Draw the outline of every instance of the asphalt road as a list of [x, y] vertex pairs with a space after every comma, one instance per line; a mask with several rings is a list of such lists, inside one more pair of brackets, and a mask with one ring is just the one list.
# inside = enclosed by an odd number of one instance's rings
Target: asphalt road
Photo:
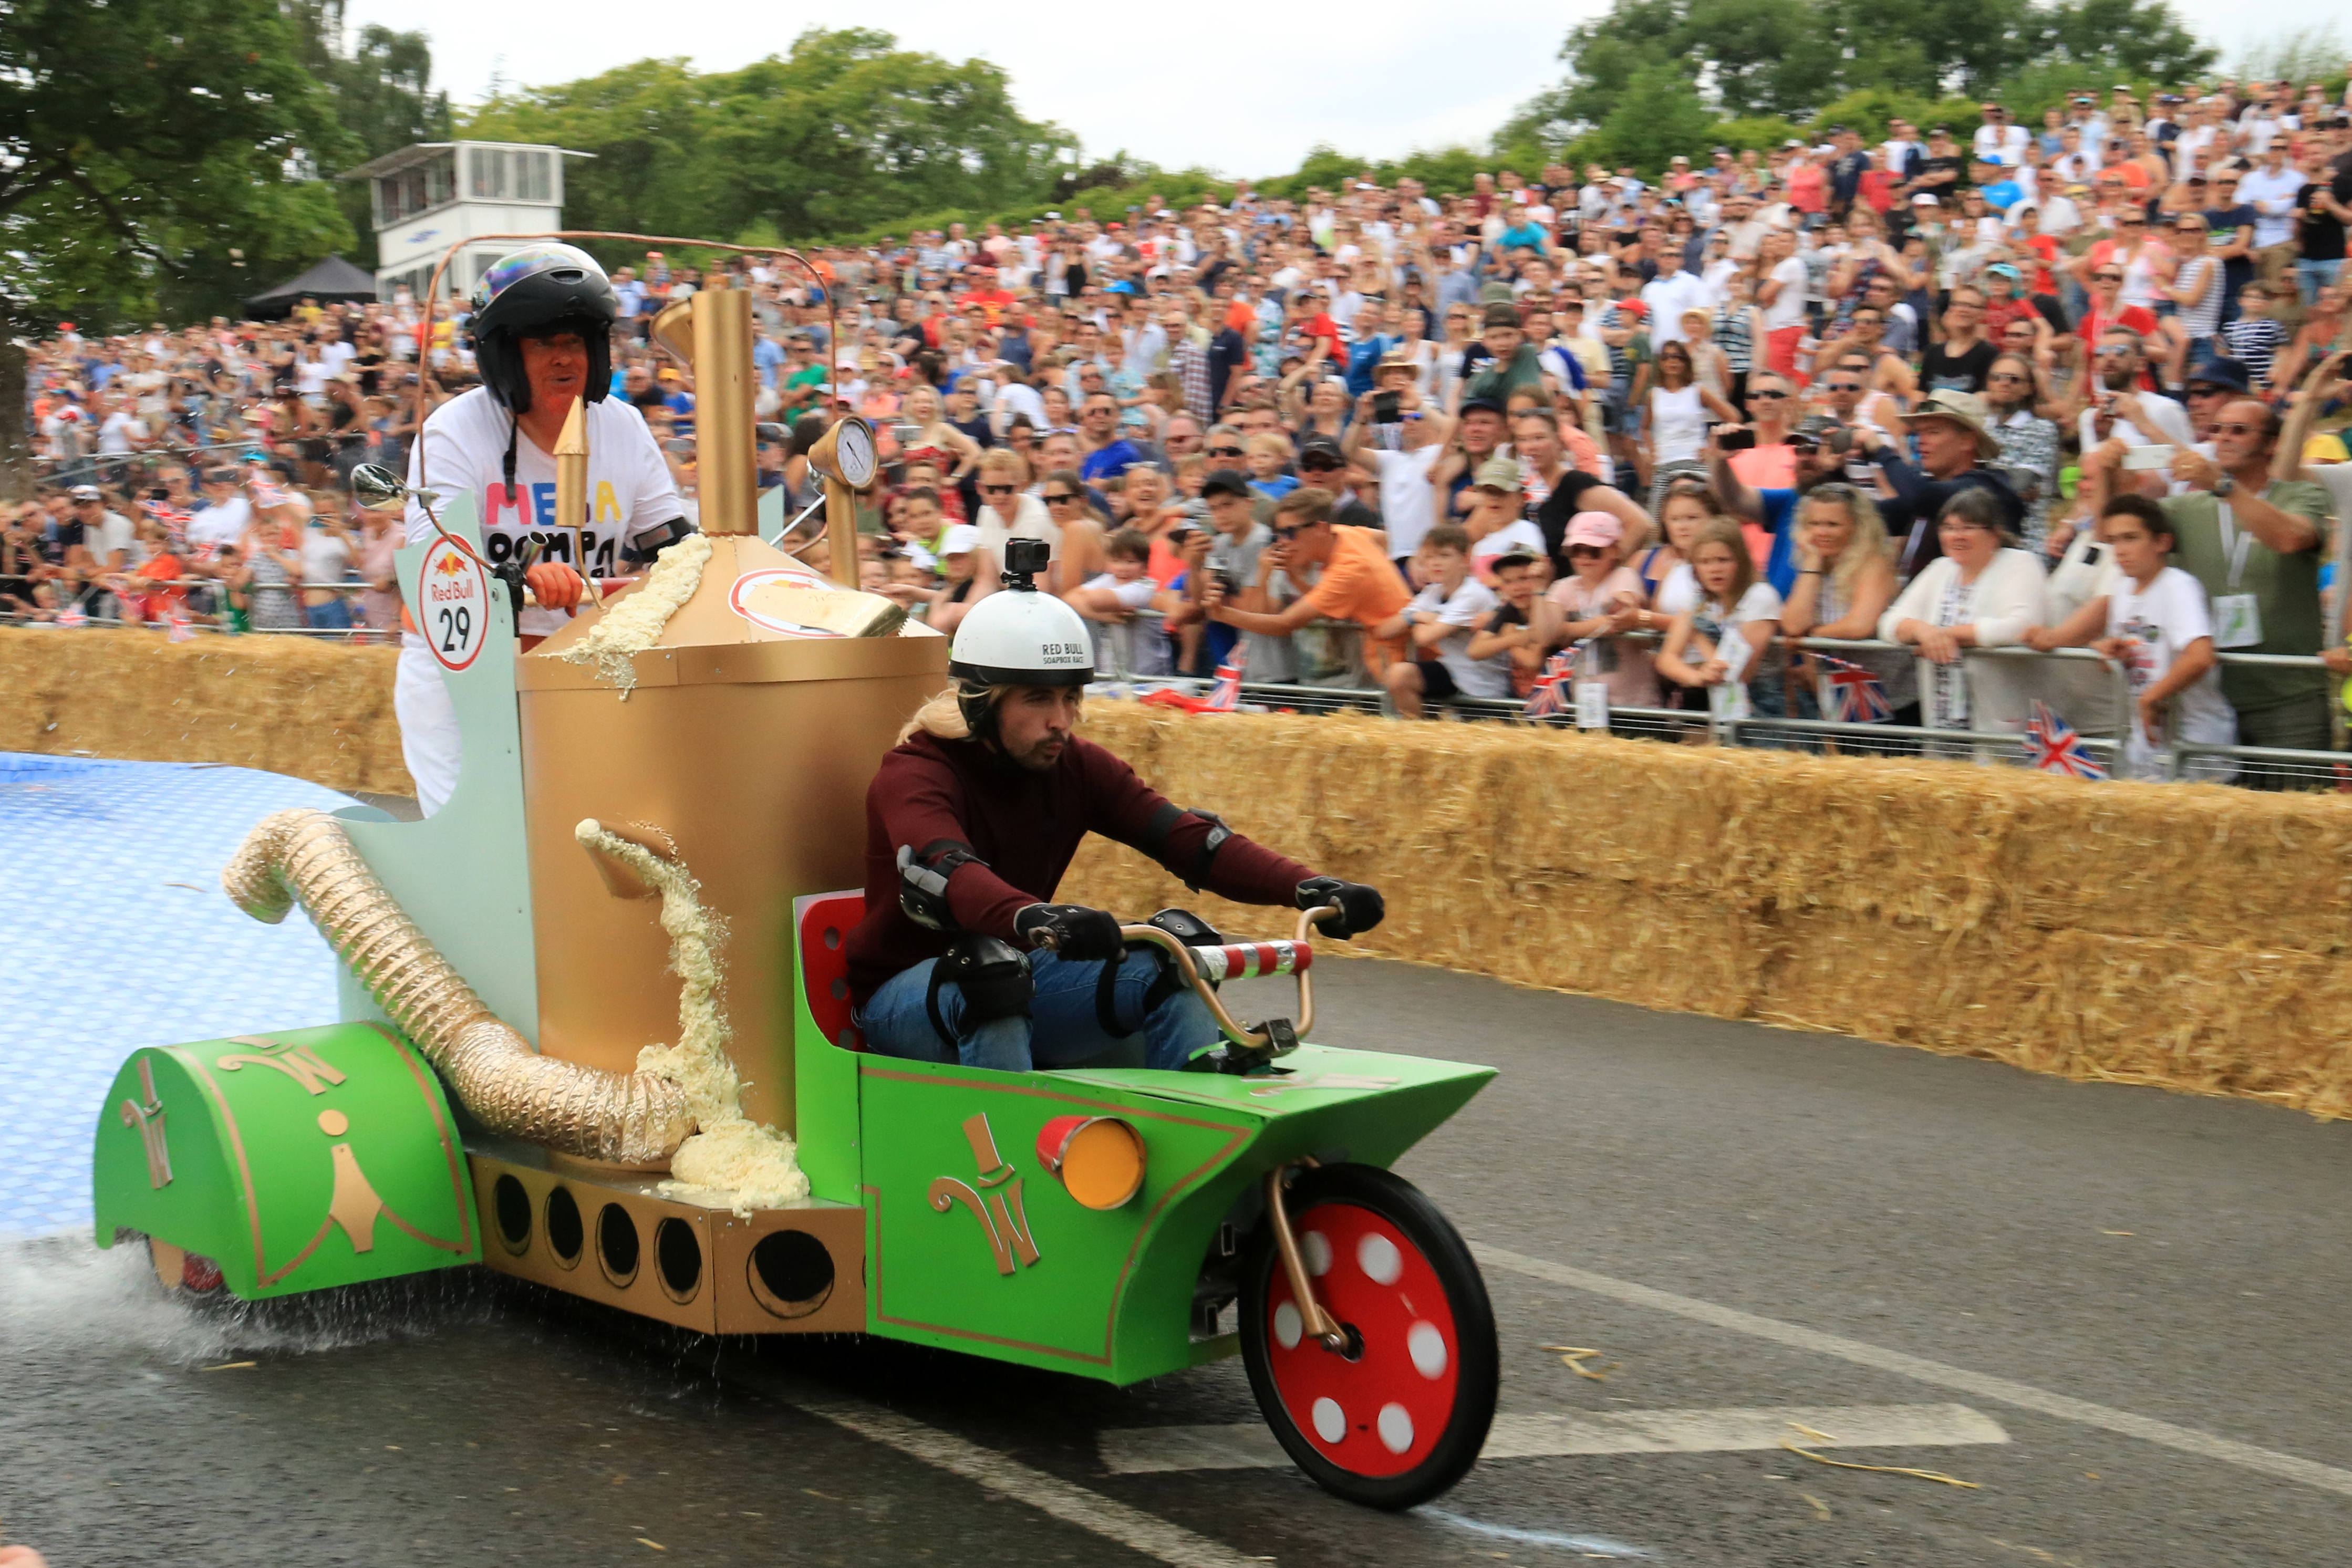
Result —
[[[1327, 1041], [1493, 1063], [1502, 1078], [1401, 1165], [1480, 1247], [1502, 1327], [1505, 1415], [1769, 1407], [1965, 1406], [2008, 1440], [1830, 1450], [1830, 1457], [1964, 1479], [1836, 1469], [1782, 1448], [1487, 1459], [1439, 1504], [1395, 1517], [1337, 1504], [1286, 1468], [1113, 1473], [1102, 1432], [1255, 1420], [1238, 1362], [1125, 1390], [864, 1341], [698, 1341], [485, 1276], [455, 1276], [305, 1312], [196, 1314], [160, 1297], [139, 1260], [61, 1239], [0, 1246], [0, 1541], [39, 1545], [56, 1564], [809, 1563], [1548, 1564], [1601, 1557], [1681, 1564], [2071, 1564], [2104, 1568], [2336, 1562], [2352, 1533], [2352, 1367], [2336, 1351], [2352, 1284], [2352, 1132], [2260, 1105], [2042, 1079], [1993, 1064], [1553, 996], [1394, 963], [1334, 964], [1318, 990]], [[1587, 1379], [1542, 1345], [1598, 1348]]]

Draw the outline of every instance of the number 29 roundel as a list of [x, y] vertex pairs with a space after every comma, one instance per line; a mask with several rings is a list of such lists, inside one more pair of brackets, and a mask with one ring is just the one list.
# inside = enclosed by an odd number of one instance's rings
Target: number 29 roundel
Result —
[[419, 576], [420, 629], [435, 658], [449, 671], [462, 671], [470, 666], [485, 644], [488, 628], [488, 582], [483, 568], [476, 559], [444, 538], [430, 547]]

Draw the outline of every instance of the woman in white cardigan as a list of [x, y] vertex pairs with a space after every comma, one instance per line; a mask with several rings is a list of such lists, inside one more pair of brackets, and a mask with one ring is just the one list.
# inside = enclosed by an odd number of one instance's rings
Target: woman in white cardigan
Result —
[[[1937, 523], [1943, 554], [1917, 575], [1879, 621], [1880, 640], [1917, 646], [1923, 725], [1930, 728], [2021, 733], [2034, 690], [2031, 661], [1965, 658], [1962, 650], [2018, 645], [2027, 629], [2044, 620], [2044, 572], [2033, 555], [2015, 547], [2003, 510], [1989, 490], [1971, 487], [1949, 497]], [[1928, 745], [1929, 756], [1965, 756], [1958, 747]], [[1997, 747], [1978, 746], [1978, 760], [1992, 761]]]

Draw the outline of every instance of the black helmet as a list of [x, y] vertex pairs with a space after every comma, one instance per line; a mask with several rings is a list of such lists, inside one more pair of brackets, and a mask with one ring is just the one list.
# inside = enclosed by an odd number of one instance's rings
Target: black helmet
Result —
[[530, 246], [501, 257], [485, 273], [470, 301], [470, 326], [480, 378], [495, 400], [516, 414], [530, 411], [530, 391], [519, 346], [519, 340], [565, 331], [578, 331], [588, 345], [589, 363], [584, 397], [590, 402], [601, 402], [608, 392], [611, 374], [610, 330], [619, 313], [618, 299], [604, 271], [590, 256], [573, 246], [550, 243]]

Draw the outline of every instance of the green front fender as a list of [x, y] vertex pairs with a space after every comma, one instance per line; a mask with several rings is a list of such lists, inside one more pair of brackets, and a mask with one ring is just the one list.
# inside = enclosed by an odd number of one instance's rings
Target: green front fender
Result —
[[257, 1300], [479, 1261], [479, 1229], [457, 1130], [439, 1080], [410, 1043], [382, 1024], [348, 1023], [139, 1051], [121, 1069], [99, 1116], [93, 1155], [96, 1240], [107, 1248], [122, 1230], [142, 1233], [214, 1260], [235, 1295]]

